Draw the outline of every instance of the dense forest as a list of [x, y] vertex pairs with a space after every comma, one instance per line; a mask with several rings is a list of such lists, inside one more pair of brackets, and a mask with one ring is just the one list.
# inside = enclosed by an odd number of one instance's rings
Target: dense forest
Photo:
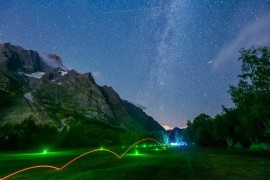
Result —
[[270, 51], [268, 47], [253, 47], [253, 48], [241, 50], [239, 59], [243, 65], [241, 67], [242, 73], [238, 76], [239, 80], [237, 85], [229, 87], [229, 92], [235, 107], [231, 108], [223, 107], [222, 113], [217, 115], [213, 118], [203, 113], [198, 116], [192, 121], [187, 121], [187, 127], [184, 132], [184, 139], [191, 144], [196, 144], [200, 146], [217, 147], [243, 147], [247, 148], [251, 146], [255, 147], [261, 145], [267, 146], [270, 141]]
[[77, 118], [79, 119], [69, 118], [67, 120], [71, 127], [64, 127], [60, 128], [56, 125], [52, 123], [47, 122], [39, 123], [39, 119], [33, 115], [30, 116], [19, 123], [14, 123], [10, 122], [6, 123], [0, 123], [0, 150], [37, 149], [45, 148], [65, 148], [88, 147], [95, 147], [117, 145], [129, 145], [140, 139], [147, 137], [151, 137], [159, 140], [164, 136], [164, 132], [142, 131], [129, 131], [122, 129], [116, 128], [97, 121], [87, 121], [83, 119]]

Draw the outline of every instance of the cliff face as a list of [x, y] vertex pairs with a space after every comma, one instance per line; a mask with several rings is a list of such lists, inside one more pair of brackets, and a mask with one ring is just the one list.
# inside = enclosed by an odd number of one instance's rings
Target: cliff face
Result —
[[52, 54], [49, 54], [39, 53], [35, 51], [30, 50], [26, 50], [19, 46], [14, 46], [8, 43], [4, 43], [6, 44], [0, 44], [0, 68], [3, 69], [13, 71], [24, 72], [30, 74], [34, 72], [41, 71], [45, 72], [53, 68], [58, 67], [63, 67], [62, 62], [60, 57], [56, 55]]
[[97, 121], [115, 127], [128, 130], [151, 131], [156, 131], [165, 130], [155, 120], [146, 114], [139, 108], [132, 104], [120, 98], [118, 94], [110, 87], [106, 86], [101, 87], [96, 84], [91, 73], [80, 74], [74, 70], [67, 70], [63, 65], [61, 58], [54, 54], [39, 53], [31, 50], [27, 50], [7, 43], [0, 45], [0, 93], [1, 97], [0, 102], [0, 121], [18, 121], [22, 120], [31, 114], [35, 114], [41, 122], [46, 121], [57, 122], [64, 118], [71, 117], [75, 119], [83, 119], [87, 121]]

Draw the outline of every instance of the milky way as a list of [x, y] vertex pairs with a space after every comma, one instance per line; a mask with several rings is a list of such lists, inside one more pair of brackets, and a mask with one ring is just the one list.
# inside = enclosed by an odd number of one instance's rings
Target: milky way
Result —
[[119, 1], [115, 0], [97, 1], [42, 1], [34, 0], [30, 2], [14, 1], [8, 1], [0, 0], [0, 43], [7, 42], [43, 52], [55, 53], [62, 57], [65, 65], [69, 68], [73, 68], [81, 72], [91, 71], [99, 85], [111, 85], [122, 97], [141, 107], [163, 125], [184, 127], [187, 120], [192, 119], [203, 112], [213, 116], [221, 112], [221, 105], [228, 107], [233, 106], [228, 93], [229, 85], [237, 83], [237, 76], [240, 72], [240, 64], [237, 60], [239, 55], [238, 51], [242, 48], [261, 45], [270, 45], [270, 1], [266, 0], [227, 1], [218, 0], [208, 1], [204, 0], [190, 1], [181, 0]]

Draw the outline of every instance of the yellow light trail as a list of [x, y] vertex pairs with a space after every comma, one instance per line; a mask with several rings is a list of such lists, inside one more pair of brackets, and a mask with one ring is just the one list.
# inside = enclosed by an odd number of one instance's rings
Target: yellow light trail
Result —
[[146, 138], [141, 140], [140, 140], [135, 143], [128, 148], [125, 152], [120, 155], [119, 155], [113, 151], [105, 149], [97, 149], [86, 152], [80, 155], [69, 161], [61, 167], [59, 167], [48, 165], [40, 165], [28, 167], [14, 172], [10, 174], [9, 174], [2, 178], [0, 180], [5, 180], [19, 173], [33, 169], [40, 168], [48, 168], [53, 169], [57, 171], [61, 171], [62, 170], [75, 161], [81, 158], [86, 155], [94, 152], [103, 151], [110, 153], [114, 155], [119, 159], [120, 159], [133, 147], [139, 143], [143, 141], [153, 141], [160, 145], [163, 149], [164, 150], [166, 150], [166, 148], [158, 141], [154, 139], [150, 138]]

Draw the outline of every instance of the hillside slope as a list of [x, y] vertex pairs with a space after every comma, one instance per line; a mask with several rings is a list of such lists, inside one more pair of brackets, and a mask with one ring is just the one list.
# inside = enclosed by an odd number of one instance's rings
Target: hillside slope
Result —
[[0, 45], [0, 121], [5, 122], [19, 122], [26, 118], [31, 114], [37, 117], [39, 123], [46, 122], [50, 122], [60, 126], [63, 119], [70, 118], [83, 120], [91, 122], [98, 122], [116, 128], [127, 130], [150, 131], [164, 131], [163, 127], [158, 124], [154, 119], [149, 116], [136, 106], [126, 101], [121, 99], [119, 95], [114, 91], [112, 87], [97, 85], [91, 73], [79, 73], [74, 70], [70, 70], [66, 69], [60, 57], [54, 54], [49, 54], [41, 53], [31, 50], [25, 50], [24, 48], [6, 43]]

